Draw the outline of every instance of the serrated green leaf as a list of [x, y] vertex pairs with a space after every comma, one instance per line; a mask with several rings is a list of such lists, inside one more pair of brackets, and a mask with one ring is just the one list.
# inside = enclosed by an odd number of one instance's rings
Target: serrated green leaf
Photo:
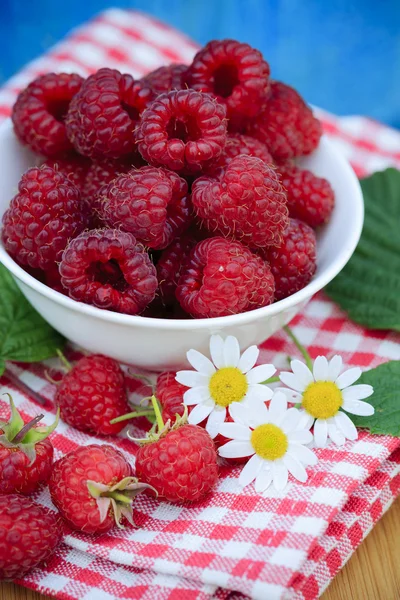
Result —
[[369, 384], [373, 386], [375, 392], [366, 401], [374, 406], [375, 410], [374, 414], [368, 417], [361, 417], [349, 414], [348, 415], [357, 427], [368, 429], [371, 433], [389, 435], [400, 437], [400, 361], [391, 361], [363, 373], [357, 383]]
[[351, 319], [371, 329], [392, 329], [400, 332], [400, 171], [391, 168], [375, 174], [361, 181], [365, 205], [365, 221], [360, 241], [351, 259], [341, 272], [326, 288], [327, 294], [346, 311]]
[[25, 362], [35, 362], [49, 358], [55, 355], [58, 348], [62, 347], [65, 339], [51, 327], [34, 309], [25, 298], [9, 273], [4, 266], [0, 264], [0, 375], [4, 370], [6, 360]]

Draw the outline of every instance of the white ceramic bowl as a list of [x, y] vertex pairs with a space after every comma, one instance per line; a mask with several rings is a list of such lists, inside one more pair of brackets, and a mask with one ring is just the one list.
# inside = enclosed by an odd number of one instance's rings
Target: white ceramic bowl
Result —
[[[9, 269], [23, 293], [40, 314], [56, 329], [69, 339], [89, 351], [108, 355], [122, 362], [153, 370], [180, 367], [186, 363], [185, 352], [192, 347], [207, 353], [210, 334], [217, 333], [236, 335], [243, 349], [252, 344], [259, 344], [289, 322], [304, 306], [312, 296], [336, 276], [350, 258], [360, 237], [363, 221], [363, 199], [358, 181], [351, 167], [326, 138], [322, 138], [319, 148], [309, 157], [301, 159], [300, 165], [329, 180], [336, 194], [336, 204], [331, 221], [318, 232], [318, 268], [313, 280], [303, 289], [290, 297], [263, 308], [237, 315], [201, 320], [168, 320], [125, 315], [103, 310], [72, 300], [40, 283], [18, 266], [0, 245], [0, 261]], [[11, 122], [7, 120], [0, 129], [0, 219], [16, 191], [21, 174], [30, 167], [38, 163], [37, 157], [20, 145], [13, 133]]]

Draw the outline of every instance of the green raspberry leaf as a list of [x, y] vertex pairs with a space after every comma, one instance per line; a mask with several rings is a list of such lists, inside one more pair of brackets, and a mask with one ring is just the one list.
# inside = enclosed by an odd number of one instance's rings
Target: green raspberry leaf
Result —
[[353, 321], [372, 329], [392, 329], [400, 332], [400, 172], [392, 167], [384, 171], [376, 173], [361, 181], [365, 205], [365, 221], [360, 241], [351, 259], [340, 273], [326, 288], [327, 293], [341, 308], [345, 310]]
[[400, 437], [400, 361], [391, 361], [363, 373], [357, 383], [368, 384], [372, 385], [374, 389], [374, 394], [365, 400], [375, 407], [375, 413], [368, 417], [363, 417], [352, 415], [347, 413], [357, 427], [368, 429], [371, 433], [389, 435]]
[[4, 266], [0, 264], [0, 376], [5, 370], [5, 360], [25, 362], [37, 362], [54, 356], [58, 348], [62, 348], [64, 344], [64, 338], [51, 327], [34, 309], [22, 294], [11, 275]]

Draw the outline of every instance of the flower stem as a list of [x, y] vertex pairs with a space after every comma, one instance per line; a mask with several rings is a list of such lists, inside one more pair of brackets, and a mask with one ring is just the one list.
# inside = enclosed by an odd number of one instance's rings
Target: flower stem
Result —
[[47, 399], [43, 397], [37, 392], [32, 389], [14, 374], [10, 369], [6, 369], [4, 374], [11, 383], [13, 385], [18, 389], [27, 395], [30, 400], [32, 400], [38, 404], [43, 407], [49, 407], [53, 404]]
[[163, 421], [162, 416], [159, 405], [155, 396], [153, 395], [151, 398], [151, 400], [156, 418], [156, 420], [159, 432], [160, 432], [164, 429], [165, 425]]
[[281, 379], [277, 376], [273, 376], [266, 380], [261, 383], [261, 385], [267, 385], [271, 383], [279, 382], [280, 380]]
[[66, 369], [68, 373], [68, 371], [72, 370], [72, 366], [63, 353], [60, 349], [57, 349], [56, 352], [61, 362]]
[[138, 374], [139, 373], [135, 373], [130, 369], [128, 369], [128, 373], [132, 378], [137, 379], [144, 382], [145, 384], [153, 389], [153, 385], [154, 385], [150, 378], [144, 375]]
[[137, 411], [133, 411], [133, 412], [122, 415], [110, 421], [110, 424], [115, 424], [123, 421], [142, 416], [154, 415], [154, 413], [153, 409], [144, 409], [146, 410]]
[[283, 328], [287, 334], [293, 342], [304, 358], [307, 366], [311, 371], [313, 367], [311, 358], [308, 352], [304, 346], [303, 346], [290, 328], [286, 324]]
[[32, 420], [25, 424], [23, 428], [17, 433], [13, 439], [8, 441], [15, 443], [16, 444], [17, 444], [22, 442], [26, 434], [33, 428], [44, 418], [44, 414], [40, 414], [33, 418]]

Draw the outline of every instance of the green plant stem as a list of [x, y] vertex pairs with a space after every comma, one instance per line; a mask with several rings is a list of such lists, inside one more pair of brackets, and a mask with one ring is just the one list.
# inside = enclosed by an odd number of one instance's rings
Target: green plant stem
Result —
[[56, 349], [57, 355], [64, 366], [67, 370], [68, 371], [72, 370], [72, 366], [60, 349]]
[[134, 411], [118, 417], [110, 421], [110, 424], [115, 424], [127, 420], [138, 417], [143, 416], [153, 415], [154, 413], [153, 409], [145, 409], [147, 410], [138, 411]]
[[300, 343], [298, 339], [289, 327], [287, 325], [283, 327], [283, 328], [287, 334], [293, 342], [304, 358], [307, 366], [311, 371], [313, 367], [311, 358], [308, 352], [304, 346]]
[[164, 429], [165, 425], [163, 421], [161, 411], [155, 395], [151, 396], [151, 400], [156, 418], [156, 420], [159, 432], [160, 432]]
[[281, 379], [277, 376], [273, 376], [266, 380], [261, 383], [261, 385], [267, 385], [271, 383], [279, 382], [280, 380]]

